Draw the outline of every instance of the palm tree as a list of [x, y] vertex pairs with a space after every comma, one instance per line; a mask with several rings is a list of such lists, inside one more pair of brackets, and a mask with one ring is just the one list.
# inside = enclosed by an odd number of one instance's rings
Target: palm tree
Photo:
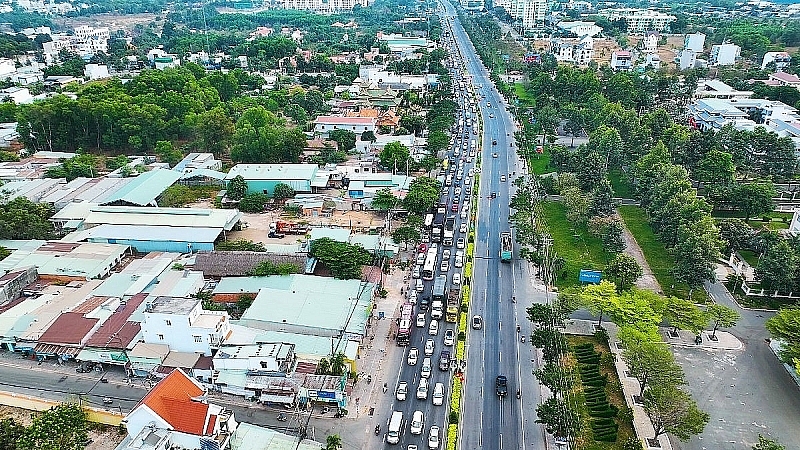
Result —
[[326, 443], [325, 450], [339, 450], [342, 445], [341, 438], [337, 435], [328, 435], [326, 439]]

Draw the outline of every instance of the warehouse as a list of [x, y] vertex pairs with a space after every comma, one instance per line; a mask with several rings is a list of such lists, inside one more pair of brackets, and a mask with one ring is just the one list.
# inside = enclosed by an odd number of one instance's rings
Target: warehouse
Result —
[[214, 251], [214, 243], [223, 232], [222, 228], [180, 227], [162, 226], [146, 226], [124, 225], [103, 224], [86, 231], [86, 240], [90, 242], [128, 245], [134, 250], [140, 253], [159, 252], [188, 253], [200, 251]]
[[239, 164], [230, 169], [225, 179], [226, 183], [239, 175], [248, 183], [248, 193], [260, 193], [272, 195], [277, 184], [282, 183], [289, 185], [298, 193], [312, 193], [312, 183], [315, 179], [318, 168], [317, 164]]

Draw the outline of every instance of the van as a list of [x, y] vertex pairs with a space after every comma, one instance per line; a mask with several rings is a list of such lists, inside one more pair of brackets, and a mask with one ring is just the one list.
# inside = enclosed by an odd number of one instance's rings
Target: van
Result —
[[433, 405], [437, 406], [441, 406], [443, 404], [444, 396], [444, 387], [443, 383], [436, 383], [434, 388], [432, 397], [433, 401]]
[[395, 444], [399, 443], [403, 422], [403, 413], [400, 411], [394, 411], [390, 419], [388, 428], [387, 437], [387, 442], [390, 444]]

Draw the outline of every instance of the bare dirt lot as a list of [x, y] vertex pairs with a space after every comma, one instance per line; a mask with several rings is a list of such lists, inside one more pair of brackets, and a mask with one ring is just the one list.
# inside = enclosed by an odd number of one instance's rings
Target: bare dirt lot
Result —
[[[115, 448], [124, 438], [115, 427], [107, 426], [98, 426], [98, 429], [88, 431], [88, 437], [92, 442], [86, 446], [86, 450], [106, 450]], [[26, 426], [30, 425], [32, 421], [31, 417], [32, 411], [19, 408], [15, 408], [6, 406], [0, 406], [0, 419], [13, 418], [16, 422]]]
[[129, 15], [124, 15], [108, 13], [109, 14], [99, 14], [69, 18], [65, 17], [57, 17], [52, 19], [57, 26], [62, 29], [72, 29], [84, 25], [95, 27], [108, 27], [112, 34], [118, 30], [123, 30], [129, 35], [137, 24], [146, 26], [153, 22], [160, 23], [163, 18], [161, 15], [148, 13]]

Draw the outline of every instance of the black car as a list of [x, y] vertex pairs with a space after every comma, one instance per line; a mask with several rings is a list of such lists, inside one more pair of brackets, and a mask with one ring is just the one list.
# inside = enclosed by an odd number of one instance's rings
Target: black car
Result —
[[419, 310], [424, 311], [428, 310], [430, 303], [430, 296], [428, 295], [423, 295], [419, 303]]
[[500, 375], [496, 377], [496, 392], [498, 396], [503, 397], [507, 395], [508, 390], [507, 381], [507, 377], [503, 376], [504, 375]]
[[445, 371], [449, 370], [450, 366], [450, 364], [451, 356], [449, 351], [442, 351], [440, 355], [439, 362], [439, 368], [441, 371]]

